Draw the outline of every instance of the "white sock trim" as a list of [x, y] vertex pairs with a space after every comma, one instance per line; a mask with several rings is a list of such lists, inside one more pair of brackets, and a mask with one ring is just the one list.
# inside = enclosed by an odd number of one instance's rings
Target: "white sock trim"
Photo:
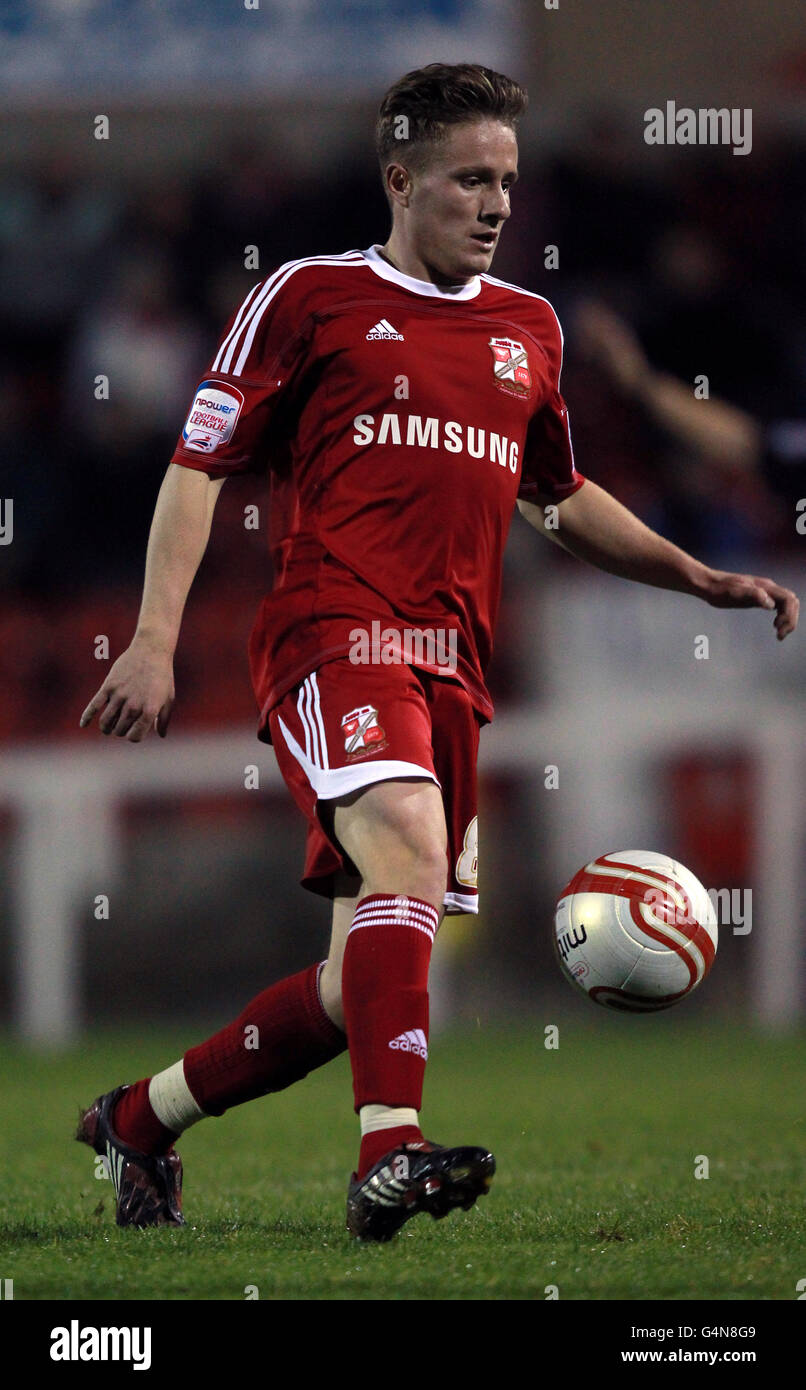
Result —
[[362, 1137], [366, 1134], [389, 1128], [404, 1126], [411, 1126], [419, 1128], [419, 1119], [418, 1112], [412, 1108], [389, 1108], [379, 1104], [371, 1104], [360, 1107], [360, 1120]]
[[326, 1012], [322, 998], [321, 989], [321, 978], [323, 970], [327, 962], [327, 958], [320, 962], [317, 969], [316, 978], [316, 986], [318, 1001], [323, 1012]]
[[200, 1108], [192, 1095], [185, 1079], [183, 1058], [173, 1065], [152, 1077], [149, 1086], [149, 1101], [157, 1117], [166, 1128], [179, 1134], [206, 1116], [205, 1112]]

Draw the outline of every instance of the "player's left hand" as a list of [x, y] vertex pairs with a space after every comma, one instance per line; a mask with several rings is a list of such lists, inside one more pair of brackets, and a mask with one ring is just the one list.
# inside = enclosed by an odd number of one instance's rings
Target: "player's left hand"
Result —
[[709, 605], [720, 608], [740, 608], [759, 607], [777, 611], [774, 623], [778, 640], [782, 640], [796, 629], [798, 623], [799, 601], [795, 593], [767, 578], [715, 571], [707, 592], [704, 596]]

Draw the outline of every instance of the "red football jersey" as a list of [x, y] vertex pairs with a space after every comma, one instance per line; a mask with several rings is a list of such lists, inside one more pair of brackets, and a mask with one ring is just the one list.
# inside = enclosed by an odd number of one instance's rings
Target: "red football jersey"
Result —
[[291, 687], [322, 663], [355, 650], [357, 631], [390, 636], [411, 631], [442, 633], [440, 650], [416, 648], [413, 664], [462, 681], [484, 723], [494, 712], [484, 681], [498, 609], [504, 546], [517, 498], [560, 502], [585, 481], [575, 469], [566, 409], [559, 390], [563, 338], [557, 316], [546, 299], [485, 274], [448, 290], [401, 273], [373, 248], [288, 262], [253, 288], [231, 321], [195, 395], [173, 462], [217, 476], [271, 470], [270, 548], [275, 574], [273, 591], [261, 604], [250, 642], [250, 666], [261, 714], [260, 736], [269, 742], [267, 713]]

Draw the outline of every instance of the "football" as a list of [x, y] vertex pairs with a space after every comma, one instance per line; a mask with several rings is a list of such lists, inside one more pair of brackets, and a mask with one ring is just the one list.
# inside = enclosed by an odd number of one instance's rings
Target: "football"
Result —
[[554, 940], [560, 966], [567, 979], [598, 1004], [624, 1012], [650, 1012], [669, 1008], [690, 994], [707, 975], [716, 954], [718, 936], [716, 912], [704, 887], [691, 871], [663, 853], [641, 850], [605, 853], [579, 870], [562, 891], [556, 906]]

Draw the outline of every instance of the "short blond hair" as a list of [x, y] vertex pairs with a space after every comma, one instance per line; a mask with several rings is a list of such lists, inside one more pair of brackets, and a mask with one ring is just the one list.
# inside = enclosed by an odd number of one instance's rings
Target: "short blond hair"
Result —
[[480, 65], [433, 63], [405, 74], [385, 94], [378, 112], [375, 131], [376, 149], [383, 174], [395, 156], [409, 167], [419, 168], [427, 157], [428, 147], [444, 140], [450, 127], [463, 123], [486, 119], [496, 120], [514, 129], [527, 106], [528, 96], [526, 90], [512, 78]]

